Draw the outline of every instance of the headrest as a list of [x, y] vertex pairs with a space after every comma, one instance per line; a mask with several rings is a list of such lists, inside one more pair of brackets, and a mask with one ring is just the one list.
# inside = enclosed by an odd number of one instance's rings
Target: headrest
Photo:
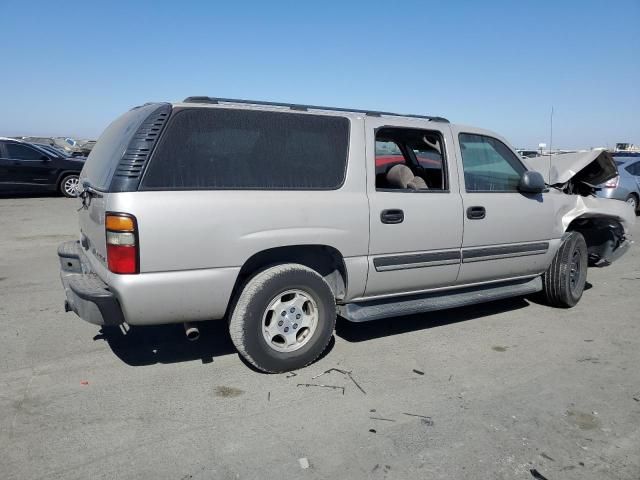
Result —
[[395, 165], [387, 172], [386, 177], [388, 184], [392, 186], [392, 187], [406, 189], [410, 181], [414, 180], [414, 176], [411, 170], [407, 166], [400, 164]]

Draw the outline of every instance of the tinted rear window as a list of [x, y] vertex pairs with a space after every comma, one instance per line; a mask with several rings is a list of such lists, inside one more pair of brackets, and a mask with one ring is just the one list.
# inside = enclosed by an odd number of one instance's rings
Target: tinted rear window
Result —
[[342, 185], [345, 175], [349, 134], [349, 121], [342, 117], [231, 109], [191, 108], [175, 113], [151, 160], [142, 182], [142, 189], [282, 189], [289, 190], [312, 189], [336, 189]]
[[131, 110], [112, 122], [102, 134], [91, 151], [81, 173], [81, 177], [89, 180], [94, 188], [101, 190], [108, 190], [114, 172], [128, 145], [140, 126], [149, 115], [158, 108], [158, 104], [150, 104]]

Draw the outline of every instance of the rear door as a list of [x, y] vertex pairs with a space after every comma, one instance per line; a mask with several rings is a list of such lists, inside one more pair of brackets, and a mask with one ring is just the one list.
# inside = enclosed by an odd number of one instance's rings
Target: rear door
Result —
[[5, 142], [5, 147], [6, 157], [5, 162], [6, 167], [5, 176], [7, 184], [13, 184], [14, 189], [27, 190], [36, 190], [49, 187], [55, 183], [54, 172], [51, 166], [51, 159], [41, 151], [25, 144], [14, 142]]
[[[455, 157], [450, 154], [452, 140], [448, 124], [421, 120], [397, 119], [365, 117], [366, 135], [367, 187], [370, 206], [370, 231], [369, 270], [365, 296], [408, 293], [454, 284], [459, 271], [462, 234], [462, 202], [458, 185]], [[415, 176], [422, 178], [427, 188], [404, 188], [392, 183], [389, 171], [398, 164], [404, 166]]]
[[464, 212], [464, 234], [462, 246], [463, 261], [458, 282], [463, 284], [532, 275], [543, 272], [548, 265], [554, 231], [554, 204], [547, 194], [523, 194], [518, 191], [518, 183], [526, 168], [514, 151], [501, 139], [486, 132], [453, 126], [452, 130], [457, 141], [457, 152], [462, 169], [460, 177]]

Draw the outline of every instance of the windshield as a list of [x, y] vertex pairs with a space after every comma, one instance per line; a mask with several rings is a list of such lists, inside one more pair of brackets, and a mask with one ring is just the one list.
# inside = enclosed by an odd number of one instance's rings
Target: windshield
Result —
[[66, 152], [47, 145], [38, 145], [38, 146], [41, 150], [45, 150], [46, 152], [56, 156], [58, 157], [62, 157], [67, 158], [72, 156]]

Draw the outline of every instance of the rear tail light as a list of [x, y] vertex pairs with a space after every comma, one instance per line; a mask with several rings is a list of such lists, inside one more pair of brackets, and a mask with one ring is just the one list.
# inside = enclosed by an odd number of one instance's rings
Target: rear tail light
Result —
[[604, 185], [605, 188], [617, 188], [618, 186], [619, 180], [619, 176], [617, 176], [612, 179], [606, 182]]
[[122, 213], [107, 213], [105, 220], [106, 235], [107, 261], [108, 267], [111, 272], [119, 274], [135, 274], [139, 273], [139, 251], [137, 225], [135, 217], [131, 215]]

